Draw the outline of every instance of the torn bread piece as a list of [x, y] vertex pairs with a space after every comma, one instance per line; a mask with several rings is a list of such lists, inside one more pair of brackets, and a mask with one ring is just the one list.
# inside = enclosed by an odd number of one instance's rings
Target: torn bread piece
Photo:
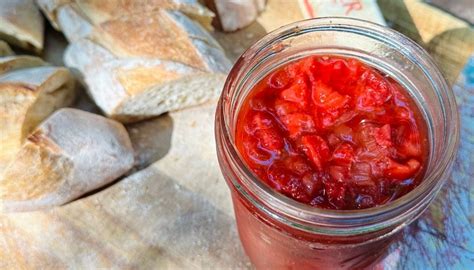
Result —
[[89, 40], [82, 40], [69, 46], [65, 54], [65, 63], [73, 69], [81, 73], [90, 95], [101, 109], [109, 116], [122, 122], [132, 122], [153, 117], [165, 112], [203, 103], [217, 98], [224, 84], [225, 75], [220, 73], [210, 73], [175, 62], [171, 61], [137, 58], [116, 58], [105, 49]]
[[108, 1], [100, 0], [35, 0], [56, 29], [60, 30], [61, 28], [58, 22], [58, 12], [60, 7], [64, 7], [68, 4], [76, 4], [83, 13], [95, 24], [99, 24], [129, 14], [138, 14], [153, 11], [160, 9], [174, 10], [178, 10], [184, 13], [191, 18], [195, 20], [208, 30], [212, 30], [211, 22], [215, 14], [195, 0], [106, 0]]
[[71, 42], [64, 56], [64, 62], [85, 85], [90, 95], [106, 115], [124, 122], [131, 122], [153, 117], [166, 112], [200, 104], [218, 97], [231, 64], [219, 44], [199, 25], [180, 12], [160, 9], [148, 12], [124, 15], [118, 18], [109, 20], [97, 25], [91, 23], [84, 11], [79, 6], [79, 0], [73, 3], [63, 4], [57, 11], [58, 24]]
[[87, 38], [91, 36], [94, 28], [94, 26], [80, 10], [76, 4], [70, 4], [59, 7], [57, 13], [57, 23], [61, 28], [63, 33], [68, 41], [72, 43], [83, 38]]
[[129, 136], [123, 125], [113, 120], [97, 115], [75, 109], [60, 109], [44, 121], [27, 139], [13, 161], [8, 165], [0, 179], [0, 207], [4, 212], [37, 210], [64, 204], [88, 192], [98, 188], [118, 178], [132, 168], [134, 163], [134, 155]]
[[243, 28], [251, 24], [258, 16], [264, 9], [266, 4], [266, 0], [241, 0], [237, 1], [223, 0], [205, 0], [206, 5], [213, 11], [216, 15], [213, 21], [213, 25], [217, 28], [222, 30], [226, 32], [230, 32], [238, 30]]
[[16, 56], [10, 56], [0, 57], [0, 75], [19, 69], [23, 69], [33, 67], [44, 66], [49, 65], [48, 63], [44, 62], [41, 58], [33, 56], [23, 55], [20, 55]]
[[[73, 102], [75, 95], [75, 83], [71, 74], [66, 68], [48, 66], [30, 67], [40, 63], [39, 59], [31, 58], [24, 58], [20, 57], [17, 59], [23, 59], [16, 62], [16, 70], [11, 71], [0, 75], [0, 126], [2, 130], [0, 134], [0, 172], [15, 155], [20, 148], [24, 140], [33, 129], [42, 121], [58, 108], [64, 107], [69, 105]], [[21, 62], [26, 67], [22, 69], [18, 69]], [[10, 57], [10, 63], [14, 62]]]
[[7, 43], [1, 40], [0, 41], [0, 57], [14, 55], [14, 53]]
[[0, 2], [0, 38], [10, 43], [25, 49], [39, 52], [43, 50], [44, 34], [44, 23], [41, 14], [33, 0], [5, 0]]
[[43, 13], [49, 21], [50, 23], [56, 30], [61, 31], [61, 30], [57, 22], [57, 10], [64, 5], [68, 4], [73, 2], [75, 0], [35, 0], [36, 3], [42, 11]]

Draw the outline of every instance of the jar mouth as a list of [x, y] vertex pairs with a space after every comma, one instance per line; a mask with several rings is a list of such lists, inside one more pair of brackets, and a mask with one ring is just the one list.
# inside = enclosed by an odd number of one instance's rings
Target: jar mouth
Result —
[[[243, 53], [233, 67], [226, 81], [216, 114], [216, 137], [218, 148], [222, 148], [225, 158], [237, 175], [239, 180], [233, 181], [233, 186], [245, 197], [262, 211], [276, 219], [293, 227], [312, 232], [342, 235], [368, 232], [400, 223], [404, 216], [412, 214], [415, 208], [426, 208], [448, 177], [448, 173], [454, 160], [459, 141], [459, 117], [454, 96], [441, 73], [428, 53], [413, 41], [401, 34], [389, 28], [370, 22], [358, 19], [339, 17], [324, 17], [296, 22], [282, 27], [271, 32], [258, 41]], [[411, 191], [399, 198], [386, 204], [365, 209], [351, 210], [335, 210], [313, 207], [294, 200], [274, 190], [263, 182], [250, 170], [240, 154], [235, 144], [233, 128], [228, 117], [231, 113], [226, 103], [231, 104], [232, 94], [241, 86], [238, 82], [241, 78], [239, 72], [244, 68], [249, 68], [249, 62], [264, 50], [269, 50], [275, 55], [285, 49], [286, 44], [280, 42], [281, 38], [304, 34], [311, 31], [343, 31], [363, 35], [375, 40], [382, 41], [399, 50], [422, 70], [431, 85], [439, 100], [446, 104], [442, 109], [444, 126], [435, 128], [442, 128], [445, 135], [446, 145], [441, 149], [443, 158], [437, 162], [433, 170], [426, 171], [423, 179], [419, 185]], [[435, 147], [430, 142], [430, 147]]]

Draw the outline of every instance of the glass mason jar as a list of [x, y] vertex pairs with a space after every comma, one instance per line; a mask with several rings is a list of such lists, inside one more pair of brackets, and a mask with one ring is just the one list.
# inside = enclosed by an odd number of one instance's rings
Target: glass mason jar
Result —
[[[219, 164], [231, 192], [239, 234], [244, 248], [251, 261], [257, 269], [359, 269], [373, 265], [382, 258], [387, 248], [400, 230], [419, 216], [428, 206], [449, 176], [459, 141], [459, 120], [454, 96], [440, 72], [427, 52], [405, 36], [388, 28], [365, 21], [345, 18], [328, 18], [301, 21], [280, 28], [270, 33], [257, 42], [240, 57], [229, 74], [217, 108], [215, 127]], [[251, 172], [237, 151], [234, 141], [237, 116], [242, 102], [255, 84], [275, 68], [300, 58], [314, 54], [335, 55], [356, 58], [388, 74], [406, 88], [419, 107], [427, 124], [429, 149], [424, 180], [411, 192], [385, 205], [362, 210], [332, 210], [315, 208], [295, 201], [273, 190]]]

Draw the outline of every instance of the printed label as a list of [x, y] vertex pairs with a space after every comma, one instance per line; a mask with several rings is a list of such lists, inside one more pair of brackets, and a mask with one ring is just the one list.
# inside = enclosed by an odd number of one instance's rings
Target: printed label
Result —
[[305, 18], [311, 18], [331, 16], [341, 16], [357, 18], [374, 22], [383, 25], [387, 25], [375, 0], [298, 0], [300, 7]]

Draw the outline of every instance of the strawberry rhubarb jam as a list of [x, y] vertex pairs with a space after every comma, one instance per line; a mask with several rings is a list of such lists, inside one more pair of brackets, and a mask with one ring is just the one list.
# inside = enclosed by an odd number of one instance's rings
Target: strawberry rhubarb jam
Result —
[[300, 202], [317, 207], [331, 209], [363, 209], [387, 203], [407, 193], [419, 184], [422, 179], [428, 150], [426, 136], [426, 125], [419, 110], [405, 89], [393, 79], [374, 68], [355, 59], [332, 56], [309, 56], [285, 65], [270, 73], [253, 88], [242, 105], [238, 116], [236, 132], [236, 145], [248, 166], [260, 179], [277, 191]]

